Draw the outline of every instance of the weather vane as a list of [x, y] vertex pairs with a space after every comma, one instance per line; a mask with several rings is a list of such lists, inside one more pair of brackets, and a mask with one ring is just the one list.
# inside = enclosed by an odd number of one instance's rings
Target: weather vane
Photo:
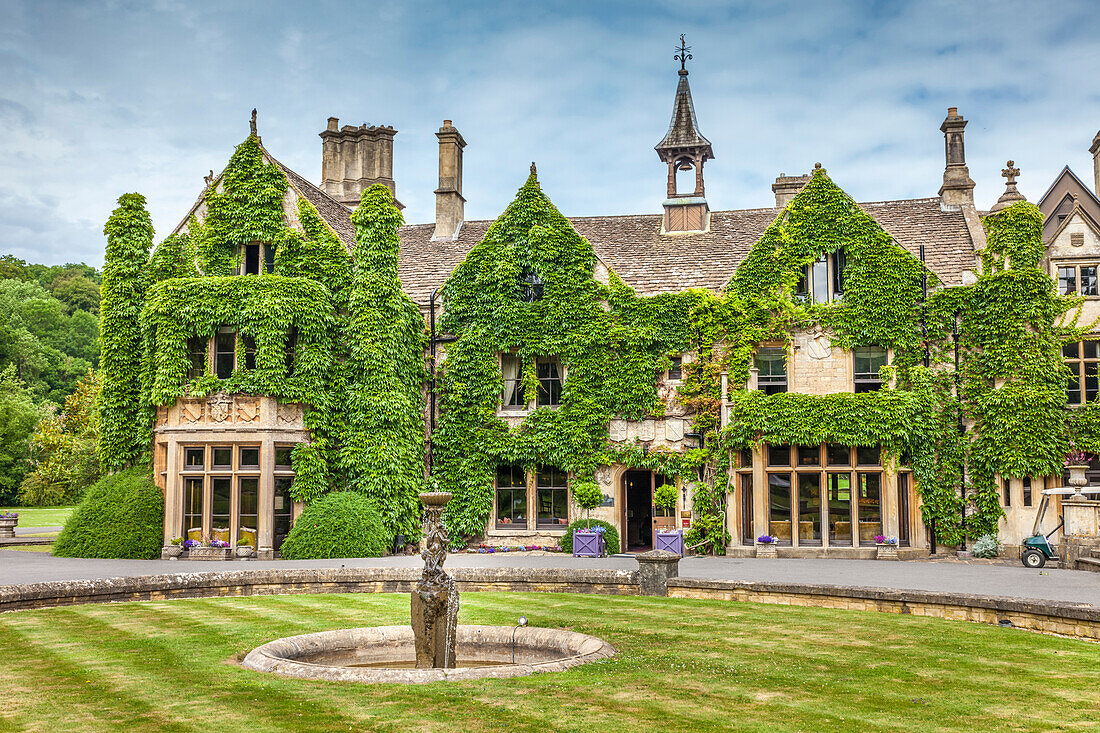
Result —
[[681, 43], [679, 49], [679, 53], [673, 59], [681, 61], [681, 70], [686, 70], [686, 60], [694, 58], [690, 53], [691, 47], [685, 46], [685, 35], [681, 33], [680, 38]]

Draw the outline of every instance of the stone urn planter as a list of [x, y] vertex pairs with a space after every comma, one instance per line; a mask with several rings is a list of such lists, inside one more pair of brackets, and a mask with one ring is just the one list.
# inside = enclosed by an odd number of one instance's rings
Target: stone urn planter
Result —
[[775, 542], [760, 542], [758, 541], [756, 545], [756, 557], [773, 559], [778, 557], [777, 550], [777, 546]]
[[202, 546], [200, 547], [194, 547], [189, 550], [188, 559], [195, 560], [230, 560], [232, 549], [228, 547], [216, 547]]
[[1081, 494], [1081, 489], [1089, 484], [1085, 471], [1089, 468], [1088, 464], [1074, 464], [1066, 466], [1069, 476], [1068, 484], [1076, 490], [1078, 496]]
[[899, 560], [898, 549], [898, 544], [876, 543], [876, 559], [879, 560], [895, 561]]
[[182, 553], [182, 547], [179, 545], [167, 545], [162, 548], [162, 558], [171, 560], [178, 559]]
[[604, 556], [606, 549], [603, 533], [591, 530], [575, 529], [573, 532], [573, 557], [600, 557]]
[[236, 548], [235, 552], [237, 559], [245, 559], [253, 557], [255, 554], [254, 548], [248, 545], [241, 545]]
[[15, 535], [15, 531], [18, 521], [18, 514], [13, 514], [5, 516], [0, 515], [0, 538], [13, 538]]

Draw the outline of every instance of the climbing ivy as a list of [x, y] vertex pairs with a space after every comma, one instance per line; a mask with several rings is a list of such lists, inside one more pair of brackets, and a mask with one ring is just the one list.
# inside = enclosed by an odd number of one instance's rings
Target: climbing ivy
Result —
[[[591, 245], [577, 233], [543, 193], [533, 172], [512, 202], [454, 272], [441, 290], [445, 307], [441, 328], [458, 338], [448, 346], [442, 368], [441, 422], [432, 440], [438, 486], [454, 495], [444, 516], [453, 538], [480, 534], [492, 507], [495, 465], [512, 462], [528, 468], [543, 463], [574, 472], [572, 488], [592, 486], [595, 467], [609, 461], [608, 424], [613, 415], [635, 420], [664, 413], [657, 395], [655, 376], [668, 365], [667, 354], [677, 353], [689, 342], [687, 304], [702, 297], [696, 293], [643, 301], [615, 276], [607, 286], [594, 278], [596, 258]], [[497, 413], [503, 386], [500, 353], [515, 353], [526, 365], [522, 384], [527, 402], [535, 402], [539, 385], [533, 365], [535, 357], [557, 357], [567, 372], [560, 407], [537, 407], [511, 428]], [[525, 298], [524, 279], [533, 276], [541, 283], [541, 299]], [[628, 459], [633, 453], [615, 452], [615, 459]]]
[[142, 345], [140, 317], [149, 277], [148, 264], [154, 231], [151, 219], [145, 208], [145, 198], [139, 194], [126, 194], [118, 199], [119, 206], [109, 218], [104, 229], [107, 242], [101, 290], [100, 319], [100, 366], [102, 377], [99, 401], [100, 425], [99, 457], [105, 471], [122, 470], [147, 452], [151, 438], [151, 412], [147, 403], [141, 401], [142, 381]]
[[419, 535], [420, 517], [418, 495], [424, 488], [424, 427], [422, 391], [427, 376], [423, 358], [427, 341], [419, 309], [401, 290], [397, 272], [399, 247], [397, 228], [404, 222], [389, 188], [376, 184], [363, 192], [360, 205], [351, 216], [356, 228], [355, 262], [349, 300], [350, 316], [345, 333], [349, 351], [346, 367], [347, 383], [343, 413], [346, 424], [338, 460], [349, 489], [365, 493], [377, 507], [390, 534]]

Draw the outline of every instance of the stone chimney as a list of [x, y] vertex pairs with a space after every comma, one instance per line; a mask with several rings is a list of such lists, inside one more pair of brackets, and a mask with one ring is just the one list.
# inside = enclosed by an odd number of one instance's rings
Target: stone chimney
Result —
[[965, 161], [964, 140], [964, 131], [967, 121], [959, 115], [956, 107], [950, 107], [946, 117], [940, 128], [945, 138], [946, 165], [942, 185], [939, 191], [942, 205], [946, 207], [974, 206], [974, 182], [970, 177]]
[[444, 120], [443, 125], [436, 134], [439, 141], [439, 186], [435, 191], [436, 203], [435, 228], [431, 239], [436, 240], [456, 238], [464, 218], [464, 198], [462, 194], [462, 168], [463, 150], [466, 144], [460, 133], [452, 124], [452, 120]]
[[1089, 150], [1093, 156], [1094, 174], [1094, 189], [1098, 197], [1100, 197], [1100, 132], [1098, 132], [1094, 138], [1091, 146]]
[[776, 208], [782, 208], [801, 191], [804, 186], [811, 180], [812, 176], [808, 175], [794, 176], [787, 176], [783, 172], [776, 179], [772, 186], [772, 190], [775, 195], [775, 204]]
[[393, 138], [396, 132], [393, 127], [368, 125], [339, 127], [339, 118], [329, 117], [327, 129], [319, 134], [323, 141], [322, 176], [321, 189], [350, 209], [354, 209], [360, 202], [362, 191], [374, 184], [383, 184], [396, 194], [393, 172]]

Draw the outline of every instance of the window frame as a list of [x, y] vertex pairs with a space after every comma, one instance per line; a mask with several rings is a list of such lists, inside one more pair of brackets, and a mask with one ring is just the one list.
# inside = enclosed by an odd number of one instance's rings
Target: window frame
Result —
[[[794, 298], [802, 302], [819, 304], [820, 305], [842, 303], [845, 285], [844, 272], [847, 263], [845, 248], [841, 246], [831, 252], [821, 252], [813, 262], [803, 265], [801, 275], [794, 292]], [[819, 293], [821, 289], [825, 290], [824, 294]]]
[[[569, 477], [567, 472], [554, 466], [546, 465], [540, 465], [535, 468], [534, 494], [536, 511], [535, 516], [536, 529], [564, 529], [568, 526], [569, 516]], [[557, 497], [560, 493], [560, 504], [563, 511], [563, 517], [553, 516], [545, 521], [542, 516], [542, 500], [544, 492], [548, 492], [550, 500], [550, 511], [553, 515]], [[560, 476], [561, 484], [554, 483], [546, 484], [542, 483], [544, 472], [550, 475], [551, 481]]]
[[[818, 444], [816, 463], [809, 463], [814, 446], [763, 443], [760, 451], [764, 459], [765, 515], [763, 523], [767, 533], [779, 537], [778, 545], [801, 547], [839, 547], [852, 548], [873, 546], [872, 536], [883, 532], [884, 498], [889, 487], [886, 467], [881, 460], [881, 449], [833, 444]], [[790, 528], [772, 526], [776, 508], [773, 498], [773, 488], [781, 488], [773, 476], [785, 477], [789, 501], [778, 522], [789, 522]], [[877, 524], [864, 518], [871, 504], [860, 504], [865, 476], [877, 483]], [[832, 495], [834, 477], [846, 477], [846, 510], [843, 514], [834, 511]], [[817, 491], [813, 498], [818, 517], [808, 519], [804, 510], [803, 481], [807, 487], [816, 481]], [[809, 520], [817, 537], [800, 538], [802, 525]], [[857, 452], [862, 452], [865, 459], [870, 458], [870, 450], [877, 450], [878, 460], [872, 464], [860, 461]], [[847, 539], [836, 540], [838, 523], [847, 523]], [[843, 480], [836, 478], [837, 492], [844, 493]], [[742, 466], [739, 470], [740, 475], [750, 475], [751, 467]], [[908, 525], [899, 534], [899, 543], [903, 536], [909, 541]], [[742, 529], [756, 524], [742, 517]], [[872, 524], [870, 529], [861, 531], [861, 525]], [[846, 464], [840, 463], [842, 450]], [[785, 455], [787, 464], [780, 463]]]
[[[494, 527], [498, 530], [520, 530], [527, 531], [530, 516], [529, 505], [529, 483], [527, 473], [522, 466], [514, 464], [501, 464], [496, 467], [494, 475]], [[515, 515], [515, 494], [521, 491], [523, 499], [524, 516], [518, 520]], [[507, 493], [510, 498], [511, 511], [507, 513], [509, 521], [502, 521], [505, 513], [501, 504], [502, 493]], [[512, 483], [505, 486], [501, 486], [502, 469], [507, 469]]]
[[[862, 393], [881, 390], [887, 383], [881, 376], [881, 368], [889, 365], [889, 351], [879, 346], [871, 345], [867, 346], [857, 346], [852, 349], [853, 381], [853, 392]], [[859, 360], [866, 359], [869, 369], [879, 357], [882, 361], [880, 368], [867, 371], [859, 371]]]
[[[1088, 339], [1070, 342], [1063, 346], [1062, 353], [1063, 362], [1072, 374], [1066, 381], [1067, 402], [1072, 407], [1084, 405], [1100, 396], [1100, 341]], [[1073, 355], [1066, 353], [1071, 346], [1074, 351]]]
[[[562, 403], [564, 389], [565, 375], [564, 365], [558, 356], [541, 356], [534, 359], [536, 378], [539, 382], [535, 403], [537, 407], [559, 407]], [[544, 377], [540, 375], [542, 366], [548, 366], [551, 370], [556, 369], [557, 375]], [[556, 401], [554, 400], [555, 394], [555, 384], [556, 386]]]
[[[1079, 295], [1089, 299], [1100, 298], [1100, 262], [1088, 260], [1079, 261], [1059, 262], [1053, 264], [1052, 268], [1057, 287], [1057, 292], [1061, 295]], [[1067, 289], [1067, 284], [1072, 280], [1072, 286]], [[1086, 270], [1092, 271], [1086, 275]], [[1090, 278], [1086, 284], [1086, 277]]]
[[[788, 364], [786, 348], [779, 346], [760, 346], [753, 355], [753, 365], [757, 370], [757, 390], [769, 394], [786, 393], [789, 389], [790, 378], [788, 371]], [[777, 361], [782, 364], [781, 375], [774, 374], [769, 366], [769, 374], [764, 374], [761, 368], [762, 363], [773, 364]], [[761, 357], [767, 357], [766, 361]], [[780, 357], [778, 360], [774, 357]]]

